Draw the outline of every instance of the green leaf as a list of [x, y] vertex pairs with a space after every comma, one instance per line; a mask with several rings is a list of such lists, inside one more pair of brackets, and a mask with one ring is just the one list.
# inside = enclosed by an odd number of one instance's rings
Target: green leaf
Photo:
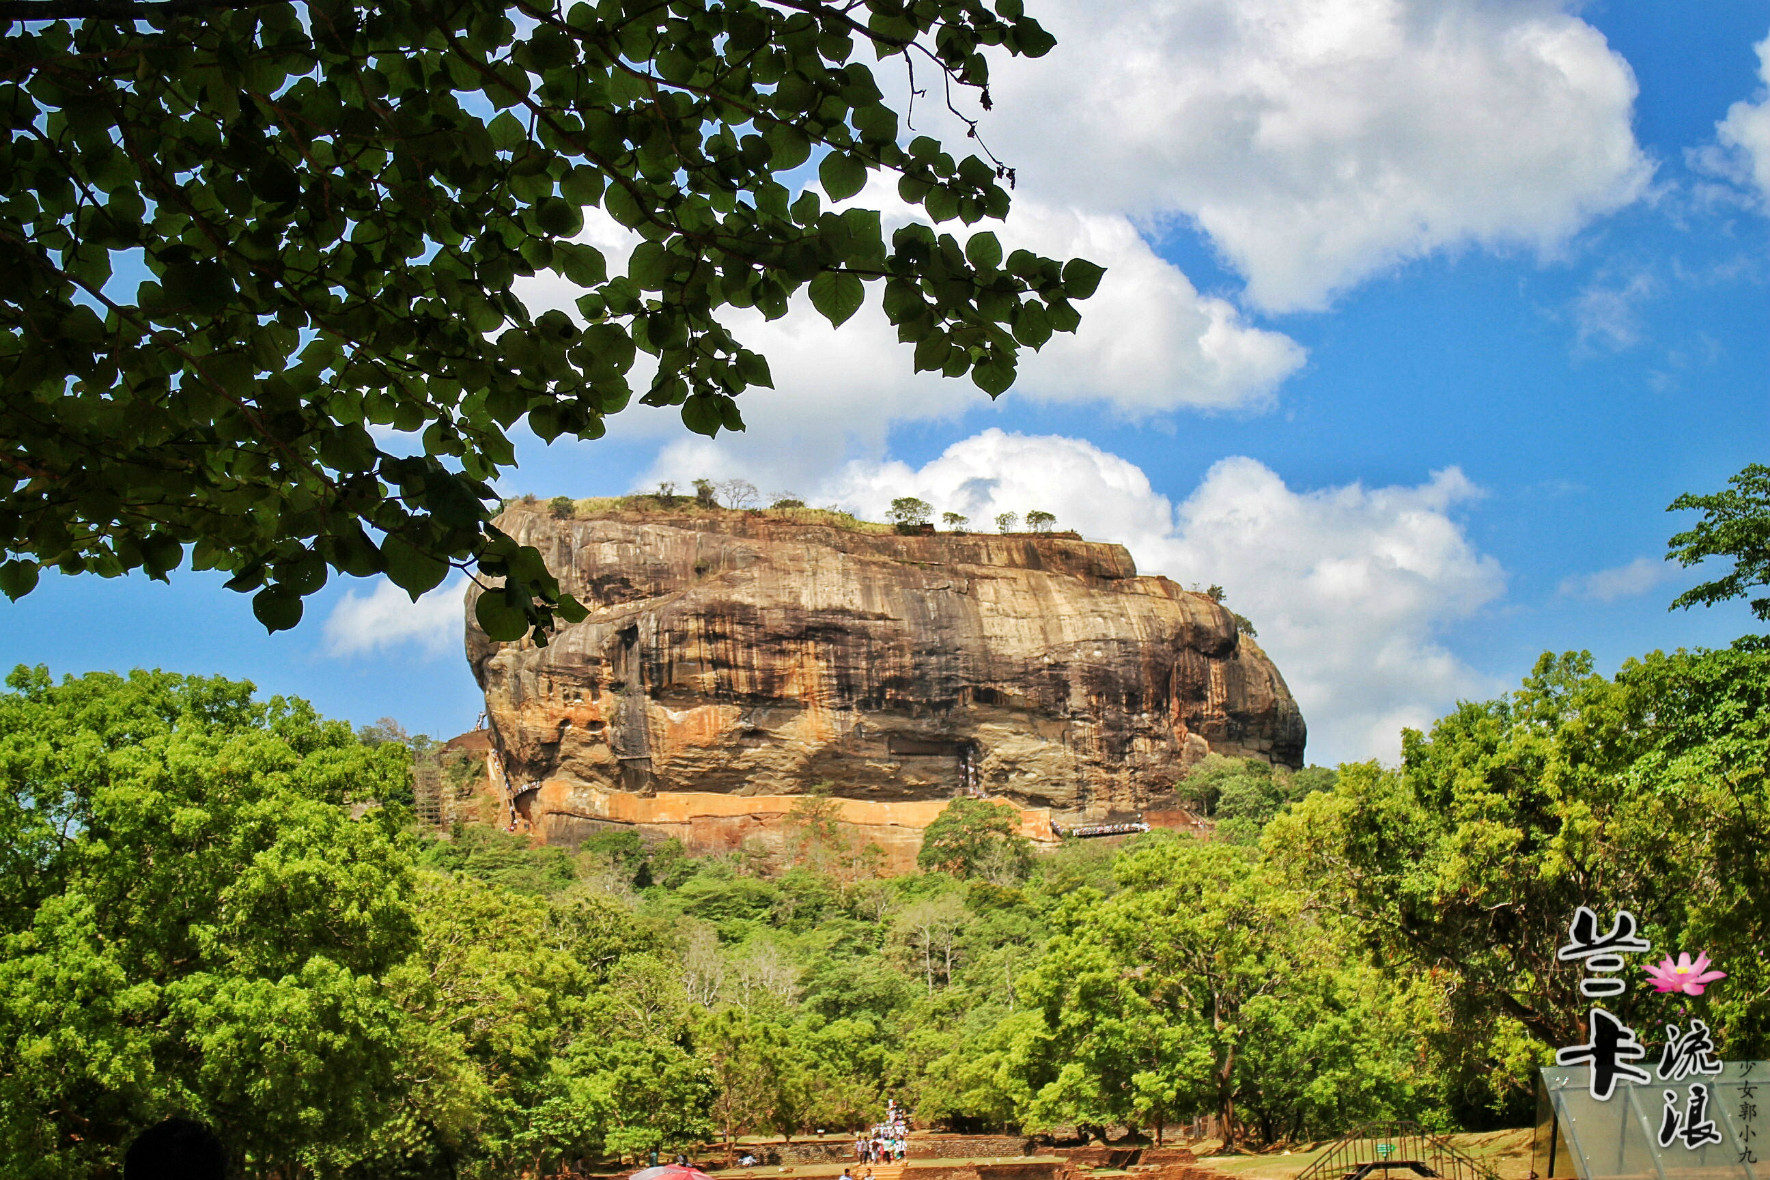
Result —
[[296, 557], [278, 560], [273, 566], [277, 584], [300, 596], [311, 594], [322, 588], [327, 579], [327, 565], [316, 550], [303, 550]]
[[559, 407], [551, 404], [543, 404], [531, 408], [528, 413], [527, 422], [529, 429], [543, 441], [549, 443], [559, 436], [565, 429], [560, 417]]
[[616, 222], [627, 228], [636, 228], [646, 222], [646, 214], [628, 188], [620, 183], [610, 186], [604, 198], [603, 207]]
[[555, 268], [573, 283], [583, 287], [593, 287], [605, 281], [607, 277], [606, 260], [601, 251], [590, 245], [572, 242], [558, 242], [554, 244], [555, 254]]
[[329, 558], [338, 569], [351, 576], [366, 577], [382, 571], [381, 553], [359, 524], [352, 522], [331, 539]]
[[1028, 302], [1018, 305], [1013, 318], [1013, 336], [1020, 343], [1037, 349], [1048, 340], [1053, 332], [1042, 303]]
[[388, 577], [415, 601], [418, 597], [439, 585], [447, 575], [449, 564], [443, 559], [419, 550], [401, 536], [395, 534], [387, 537], [382, 544], [381, 550]]
[[766, 359], [759, 354], [746, 349], [738, 353], [735, 363], [739, 373], [748, 385], [772, 389], [773, 385], [771, 372]]
[[1009, 46], [1020, 54], [1030, 58], [1039, 58], [1049, 52], [1057, 43], [1055, 37], [1028, 17], [1017, 23], [1008, 40]]
[[839, 201], [860, 192], [867, 180], [867, 169], [859, 160], [843, 152], [832, 151], [824, 157], [819, 166], [819, 180], [828, 198], [832, 201]]
[[605, 179], [602, 173], [594, 167], [580, 165], [573, 168], [560, 183], [560, 192], [564, 198], [581, 206], [595, 206], [600, 200], [605, 188]]
[[488, 638], [498, 642], [512, 642], [520, 639], [529, 631], [529, 619], [521, 609], [508, 605], [504, 591], [494, 589], [480, 594], [475, 603], [475, 619]]
[[588, 617], [589, 612], [572, 594], [562, 594], [559, 598], [557, 610], [559, 614], [567, 623], [574, 624], [581, 622]]
[[677, 260], [662, 243], [648, 241], [639, 243], [628, 261], [628, 274], [642, 290], [662, 290], [675, 271]]
[[931, 219], [938, 223], [954, 218], [959, 213], [959, 200], [956, 194], [943, 185], [937, 185], [930, 188], [922, 202], [924, 208]]
[[980, 231], [970, 237], [965, 248], [965, 256], [975, 266], [984, 270], [993, 270], [1000, 266], [1003, 256], [1003, 251], [999, 241], [994, 233], [989, 231]]
[[38, 583], [40, 568], [37, 562], [25, 559], [11, 559], [0, 565], [0, 593], [4, 593], [10, 600], [16, 601], [33, 590]]
[[1104, 268], [1084, 259], [1074, 258], [1065, 264], [1062, 273], [1066, 294], [1072, 299], [1085, 299], [1094, 294], [1102, 277], [1105, 272]]
[[724, 423], [723, 414], [716, 398], [705, 394], [696, 394], [687, 398], [682, 405], [682, 419], [688, 430], [714, 438]]
[[1053, 330], [1061, 332], [1074, 332], [1080, 323], [1080, 315], [1067, 301], [1053, 301], [1047, 305], [1047, 318]]
[[854, 315], [864, 302], [865, 295], [863, 283], [858, 276], [847, 272], [825, 271], [816, 276], [809, 285], [808, 292], [813, 306], [833, 324], [838, 327]]
[[544, 231], [557, 237], [570, 238], [582, 230], [584, 222], [581, 211], [575, 203], [556, 197], [549, 197], [540, 201], [535, 207], [536, 221]]
[[168, 581], [167, 574], [182, 562], [184, 554], [182, 545], [173, 537], [163, 532], [154, 532], [142, 540], [141, 549], [146, 570], [150, 577], [162, 581]]
[[264, 583], [266, 570], [263, 564], [254, 562], [223, 583], [223, 588], [230, 591], [242, 593], [255, 589]]
[[789, 123], [777, 122], [769, 125], [763, 136], [771, 151], [768, 166], [771, 171], [786, 171], [797, 167], [809, 158], [811, 145], [804, 131]]
[[721, 415], [722, 426], [729, 431], [740, 432], [744, 430], [745, 426], [735, 399], [722, 395], [717, 398]]
[[304, 608], [302, 598], [292, 590], [278, 584], [261, 589], [253, 598], [252, 607], [253, 613], [270, 633], [290, 629], [297, 625], [302, 617]]
[[1008, 256], [1005, 268], [1008, 273], [1023, 279], [1032, 279], [1038, 272], [1039, 265], [1043, 260], [1026, 249], [1017, 249]]
[[519, 119], [507, 109], [496, 116], [486, 127], [494, 147], [501, 151], [513, 151], [529, 141], [529, 134], [527, 129]]
[[895, 278], [886, 282], [883, 300], [883, 307], [890, 322], [897, 324], [922, 311], [926, 303], [914, 282]]
[[1016, 377], [1016, 369], [1012, 361], [998, 359], [977, 365], [971, 371], [973, 383], [993, 398], [1008, 390], [1013, 384]]

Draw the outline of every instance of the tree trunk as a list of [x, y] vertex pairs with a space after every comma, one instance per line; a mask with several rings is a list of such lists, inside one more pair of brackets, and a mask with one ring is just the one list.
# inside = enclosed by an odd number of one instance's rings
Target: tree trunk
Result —
[[1218, 1081], [1219, 1089], [1219, 1113], [1223, 1123], [1222, 1132], [1224, 1149], [1228, 1149], [1240, 1138], [1234, 1101], [1233, 1070], [1236, 1052], [1231, 1048], [1226, 1050]]
[[728, 1083], [724, 1108], [725, 1139], [727, 1167], [735, 1166], [735, 1158], [733, 1145], [731, 1111], [731, 1099], [730, 1088]]

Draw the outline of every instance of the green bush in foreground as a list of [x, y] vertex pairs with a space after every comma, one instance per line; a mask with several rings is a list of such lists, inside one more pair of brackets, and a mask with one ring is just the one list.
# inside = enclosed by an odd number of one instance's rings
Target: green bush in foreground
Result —
[[366, 1137], [396, 1079], [405, 1021], [379, 980], [416, 947], [410, 856], [382, 812], [351, 820], [348, 804], [400, 782], [406, 772], [402, 748], [362, 746], [345, 724], [321, 721], [304, 702], [252, 700], [251, 685], [153, 672], [123, 678], [99, 672], [53, 685], [46, 670], [19, 668], [0, 697], [0, 854], [8, 886], [0, 903], [0, 1155], [12, 1177], [85, 1176], [105, 1169], [116, 1147], [144, 1125], [177, 1112], [214, 1122], [242, 1160], [263, 1168], [329, 1155]]
[[[539, 892], [562, 881], [531, 871], [514, 874], [530, 893], [416, 868], [404, 811], [373, 805], [409, 788], [409, 752], [396, 741], [372, 746], [297, 700], [254, 701], [250, 684], [153, 672], [94, 674], [53, 683], [45, 669], [17, 669], [0, 701], [0, 867], [9, 886], [0, 899], [0, 1177], [36, 1180], [113, 1175], [120, 1148], [144, 1127], [175, 1113], [214, 1124], [246, 1176], [494, 1176], [580, 1154], [678, 1145], [706, 1134], [711, 1088], [688, 1040], [689, 1003], [655, 943], [620, 906], [599, 895]], [[624, 1002], [643, 993], [642, 1014]]]

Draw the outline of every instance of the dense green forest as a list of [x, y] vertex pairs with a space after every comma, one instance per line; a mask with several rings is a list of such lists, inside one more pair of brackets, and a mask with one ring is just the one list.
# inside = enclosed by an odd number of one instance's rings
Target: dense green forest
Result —
[[879, 879], [816, 795], [795, 812], [786, 853], [687, 857], [677, 845], [611, 832], [573, 849], [541, 847], [484, 827], [421, 836], [410, 821], [411, 749], [236, 683], [155, 672], [63, 678], [19, 667], [0, 698], [0, 1151], [7, 1177], [102, 1177], [131, 1133], [167, 1114], [189, 1113], [220, 1126], [249, 1175], [502, 1177], [565, 1160], [708, 1142], [727, 1134], [855, 1127], [895, 1095], [927, 1122], [969, 1129], [1128, 1126], [1153, 1137], [1211, 1113], [1242, 1143], [1321, 1137], [1376, 1115], [1473, 1128], [1523, 1120], [1533, 1068], [1574, 1036], [1582, 1005], [1552, 954], [1575, 904], [1634, 907], [1658, 949], [1707, 950], [1731, 977], [1698, 1001], [1634, 990], [1622, 1010], [1651, 1039], [1658, 1022], [1698, 1004], [1732, 1058], [1765, 1053], [1770, 897], [1766, 882], [1770, 643], [1746, 639], [1725, 650], [1650, 656], [1605, 679], [1580, 655], [1549, 657], [1507, 698], [1467, 705], [1406, 740], [1403, 762], [1296, 773], [1213, 757], [1178, 785], [1179, 797], [1216, 817], [1214, 839], [1153, 832], [1112, 847], [1083, 840], [1034, 856], [986, 804], [958, 800], [928, 833], [920, 873]]

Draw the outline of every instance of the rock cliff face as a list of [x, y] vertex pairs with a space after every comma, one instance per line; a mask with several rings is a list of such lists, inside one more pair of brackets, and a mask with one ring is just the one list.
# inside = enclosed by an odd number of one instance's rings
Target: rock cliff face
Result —
[[[1062, 536], [908, 535], [859, 531], [743, 513], [563, 520], [520, 506], [505, 515], [500, 527], [540, 550], [564, 586], [592, 611], [588, 620], [560, 630], [548, 647], [491, 641], [468, 620], [467, 647], [514, 794], [544, 833], [567, 837], [573, 820], [690, 825], [697, 814], [746, 815], [756, 825], [820, 783], [845, 802], [862, 827], [873, 810], [919, 828], [952, 795], [969, 789], [1070, 821], [1132, 810], [1169, 791], [1182, 769], [1211, 751], [1301, 765], [1304, 723], [1277, 669], [1222, 607], [1161, 577], [1139, 577], [1125, 548]], [[728, 797], [717, 807], [699, 807], [673, 793]]]

